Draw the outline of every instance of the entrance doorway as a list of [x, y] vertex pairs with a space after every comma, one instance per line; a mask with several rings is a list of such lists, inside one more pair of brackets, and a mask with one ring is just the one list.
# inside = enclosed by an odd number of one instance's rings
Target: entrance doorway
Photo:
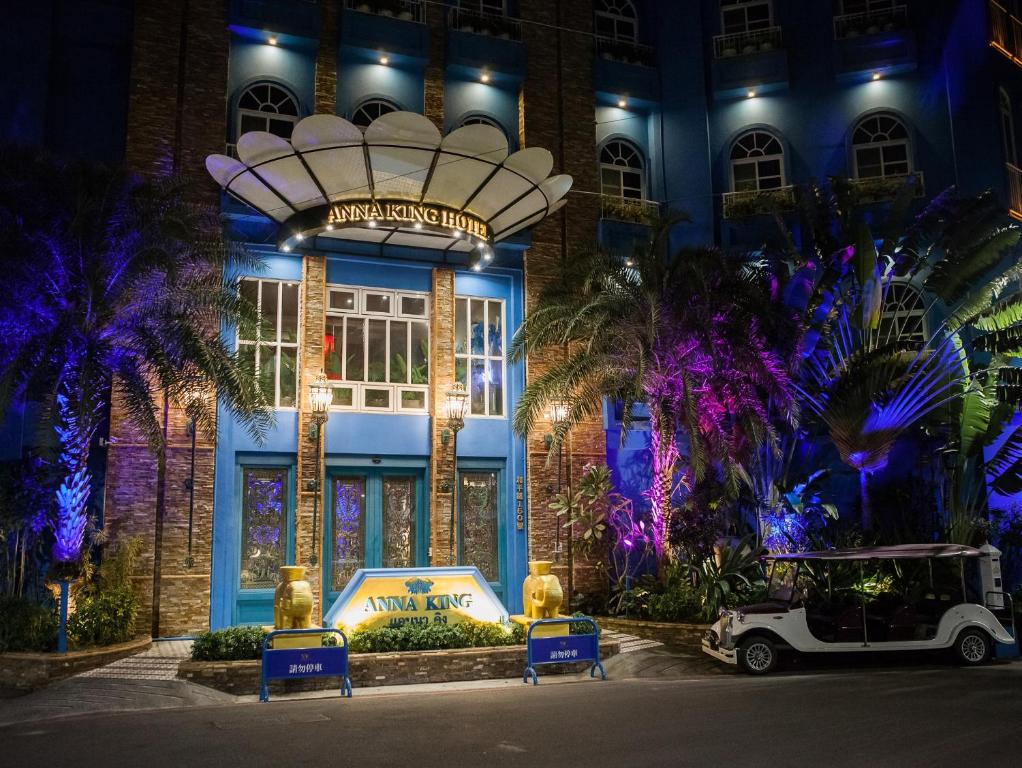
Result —
[[423, 471], [413, 469], [359, 469], [334, 469], [329, 475], [324, 504], [323, 549], [326, 589], [325, 606], [327, 610], [359, 568], [399, 568], [427, 566], [428, 517], [424, 495]]

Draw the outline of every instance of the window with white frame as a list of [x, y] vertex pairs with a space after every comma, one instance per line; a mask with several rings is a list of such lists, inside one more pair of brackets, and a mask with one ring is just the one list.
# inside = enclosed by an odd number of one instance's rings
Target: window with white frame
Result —
[[724, 0], [721, 4], [721, 16], [722, 34], [739, 34], [758, 31], [770, 28], [773, 24], [772, 19], [772, 3], [768, 0]]
[[922, 294], [909, 283], [902, 281], [894, 281], [889, 284], [883, 304], [877, 338], [882, 343], [901, 341], [920, 343], [926, 340], [925, 309]]
[[470, 414], [474, 416], [503, 416], [505, 412], [504, 326], [504, 301], [494, 299], [457, 296], [455, 310], [455, 378], [464, 384], [470, 396]]
[[280, 86], [270, 83], [257, 83], [244, 91], [238, 101], [237, 118], [237, 137], [251, 131], [265, 131], [285, 139], [290, 139], [293, 128], [299, 117], [298, 103], [294, 96]]
[[464, 118], [458, 127], [463, 127], [469, 125], [486, 125], [499, 129], [503, 134], [504, 130], [503, 127], [494, 119], [482, 114], [473, 114]]
[[644, 163], [642, 155], [635, 147], [623, 141], [617, 140], [607, 143], [600, 152], [601, 191], [603, 195], [629, 200], [645, 200]]
[[382, 115], [398, 111], [398, 107], [394, 104], [385, 100], [379, 99], [370, 99], [360, 104], [352, 113], [351, 122], [355, 125], [363, 129]]
[[778, 138], [764, 131], [750, 131], [741, 136], [734, 144], [730, 153], [732, 184], [733, 192], [753, 192], [780, 188], [785, 185], [783, 148]]
[[333, 389], [333, 408], [377, 412], [403, 412], [426, 413], [428, 406], [429, 363], [429, 294], [333, 285], [329, 285], [324, 346], [324, 372]]
[[638, 38], [638, 19], [635, 7], [631, 0], [598, 0], [595, 4], [595, 32], [597, 36], [617, 41], [636, 43]]
[[1003, 88], [999, 88], [999, 105], [1004, 156], [1007, 163], [1017, 166], [1017, 148], [1014, 127], [1013, 106], [1009, 95]]
[[859, 122], [853, 132], [853, 153], [855, 177], [860, 179], [877, 178], [905, 175], [912, 171], [910, 145], [908, 131], [905, 125], [896, 117], [887, 113], [881, 113], [868, 116]]
[[259, 321], [256, 325], [244, 324], [238, 329], [238, 355], [254, 369], [260, 385], [268, 401], [276, 408], [293, 408], [297, 405], [299, 317], [299, 283], [265, 279], [246, 278], [241, 281], [240, 290], [242, 297], [256, 307]]

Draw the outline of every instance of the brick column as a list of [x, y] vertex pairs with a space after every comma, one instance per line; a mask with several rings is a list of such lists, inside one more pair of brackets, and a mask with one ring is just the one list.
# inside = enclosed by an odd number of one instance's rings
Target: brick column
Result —
[[444, 129], [444, 102], [446, 51], [446, 21], [447, 7], [440, 3], [427, 3], [425, 7], [425, 15], [430, 35], [428, 57], [425, 73], [424, 92], [424, 115], [432, 121], [442, 133]]
[[[450, 521], [452, 506], [455, 500], [453, 441], [443, 446], [441, 435], [446, 426], [445, 402], [447, 391], [453, 386], [455, 369], [454, 358], [454, 272], [449, 268], [433, 268], [430, 316], [430, 400], [432, 449], [430, 460], [430, 531], [431, 566], [453, 565], [449, 558], [451, 540]], [[457, 541], [455, 541], [455, 559], [457, 551]]]
[[[543, 146], [554, 152], [554, 173], [570, 173], [575, 181], [565, 209], [532, 229], [532, 244], [525, 256], [525, 300], [527, 313], [535, 307], [539, 293], [554, 280], [559, 279], [564, 260], [571, 257], [573, 249], [595, 242], [599, 212], [598, 197], [578, 193], [598, 190], [594, 119], [593, 67], [594, 47], [591, 34], [592, 0], [565, 0], [557, 5], [537, 0], [521, 0], [522, 18], [539, 24], [523, 23], [523, 37], [529, 62], [546, 62], [546, 66], [529, 66], [520, 100], [519, 131], [522, 146]], [[557, 534], [557, 521], [548, 506], [557, 482], [556, 459], [548, 465], [543, 436], [553, 428], [548, 422], [539, 422], [526, 439], [528, 486], [530, 554], [535, 558], [552, 558]], [[563, 448], [562, 486], [577, 481], [586, 462], [606, 462], [606, 439], [600, 418], [593, 418], [577, 426]], [[533, 379], [565, 356], [562, 349], [552, 348], [529, 356], [526, 362], [526, 380]], [[593, 565], [575, 561], [575, 593], [598, 588]], [[565, 555], [554, 570], [566, 586], [567, 568]], [[581, 33], [555, 28], [565, 26], [580, 29]], [[561, 530], [562, 547], [566, 547], [565, 532]]]
[[[323, 569], [321, 544], [323, 535], [323, 504], [326, 494], [322, 485], [323, 439], [318, 442], [309, 438], [312, 416], [309, 401], [309, 384], [323, 367], [323, 342], [325, 330], [326, 270], [326, 258], [320, 255], [305, 255], [303, 265], [303, 277], [301, 297], [301, 349], [300, 353], [296, 483], [295, 564], [307, 567], [307, 578], [312, 585], [316, 600], [313, 612], [313, 621], [319, 621], [322, 602], [320, 591]], [[316, 540], [313, 539], [313, 510], [316, 506]], [[315, 567], [310, 562], [314, 553], [317, 559]]]

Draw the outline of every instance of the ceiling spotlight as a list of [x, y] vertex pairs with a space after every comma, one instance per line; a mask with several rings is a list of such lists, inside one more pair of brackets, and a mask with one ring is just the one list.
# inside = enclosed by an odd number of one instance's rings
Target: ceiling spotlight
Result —
[[632, 267], [634, 262], [630, 259], [626, 259], [625, 264], [626, 267]]
[[423, 226], [422, 222], [416, 221], [413, 226], [414, 226], [414, 229], [418, 230], [422, 230]]
[[292, 250], [290, 245], [285, 243], [282, 247], [282, 251], [286, 253], [291, 251]]
[[492, 252], [488, 251], [489, 250], [484, 250], [483, 252], [483, 256], [484, 260], [488, 261], [492, 261], [493, 256]]
[[881, 79], [881, 73], [879, 72], [873, 72], [872, 75], [872, 80], [875, 81]]
[[295, 236], [296, 240], [300, 242], [304, 240], [304, 236], [301, 232], [297, 232]]
[[755, 98], [756, 96], [756, 91], [752, 89], [749, 89], [747, 93], [747, 97], [750, 98]]
[[483, 72], [480, 76], [480, 78], [481, 82], [485, 83], [489, 83], [491, 78], [491, 77], [487, 72]]
[[390, 60], [388, 56], [384, 54], [379, 57], [379, 63], [382, 65], [388, 65]]
[[278, 44], [278, 40], [276, 36], [275, 36], [270, 35], [267, 40], [267, 43], [272, 46], [276, 46]]
[[460, 238], [462, 234], [462, 230], [458, 228], [457, 228], [455, 229], [454, 229], [452, 233], [455, 238]]
[[478, 272], [482, 270], [482, 264], [478, 262], [475, 262], [472, 266], [472, 270]]
[[627, 103], [626, 99], [622, 98], [620, 98], [617, 103], [617, 106], [622, 109], [626, 108], [627, 104]]
[[371, 228], [375, 228], [377, 225], [377, 223], [375, 219], [370, 219], [368, 222], [368, 226]]
[[333, 231], [334, 227], [333, 223], [329, 223], [325, 225], [326, 232], [327, 231]]

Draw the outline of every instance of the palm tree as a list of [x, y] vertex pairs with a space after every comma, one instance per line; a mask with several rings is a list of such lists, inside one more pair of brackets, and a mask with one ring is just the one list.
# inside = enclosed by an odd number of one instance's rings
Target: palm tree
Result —
[[786, 318], [772, 301], [759, 267], [713, 250], [671, 250], [669, 235], [678, 219], [661, 222], [652, 229], [650, 241], [626, 260], [598, 250], [570, 261], [560, 279], [543, 291], [512, 341], [508, 356], [517, 361], [532, 353], [553, 348], [564, 350], [564, 357], [528, 383], [514, 413], [514, 429], [526, 435], [552, 400], [567, 400], [567, 418], [555, 427], [552, 453], [574, 425], [601, 412], [604, 397], [622, 402], [624, 433], [631, 427], [635, 405], [644, 404], [650, 412], [652, 469], [650, 489], [652, 539], [658, 558], [663, 557], [679, 455], [678, 432], [684, 429], [688, 445], [688, 472], [695, 481], [719, 466], [731, 488], [736, 486], [740, 462], [756, 444], [775, 439], [770, 404], [790, 418], [791, 397], [784, 359], [773, 349]]
[[[57, 435], [63, 479], [56, 493], [55, 543], [51, 554], [57, 566], [72, 567], [82, 556], [91, 483], [88, 468], [91, 445], [113, 398], [158, 457], [158, 487], [162, 487], [166, 472], [162, 402], [181, 401], [197, 429], [214, 437], [217, 401], [260, 439], [273, 419], [253, 373], [223, 341], [221, 330], [255, 320], [254, 308], [242, 300], [230, 272], [234, 264], [245, 263], [250, 257], [226, 245], [216, 213], [188, 202], [186, 185], [178, 179], [146, 180], [87, 162], [60, 162], [45, 155], [5, 148], [0, 149], [0, 234], [7, 299], [0, 313], [0, 413], [22, 398], [41, 402]], [[156, 500], [157, 526], [162, 519], [164, 499], [160, 493]], [[216, 396], [186, 398], [196, 388]]]

